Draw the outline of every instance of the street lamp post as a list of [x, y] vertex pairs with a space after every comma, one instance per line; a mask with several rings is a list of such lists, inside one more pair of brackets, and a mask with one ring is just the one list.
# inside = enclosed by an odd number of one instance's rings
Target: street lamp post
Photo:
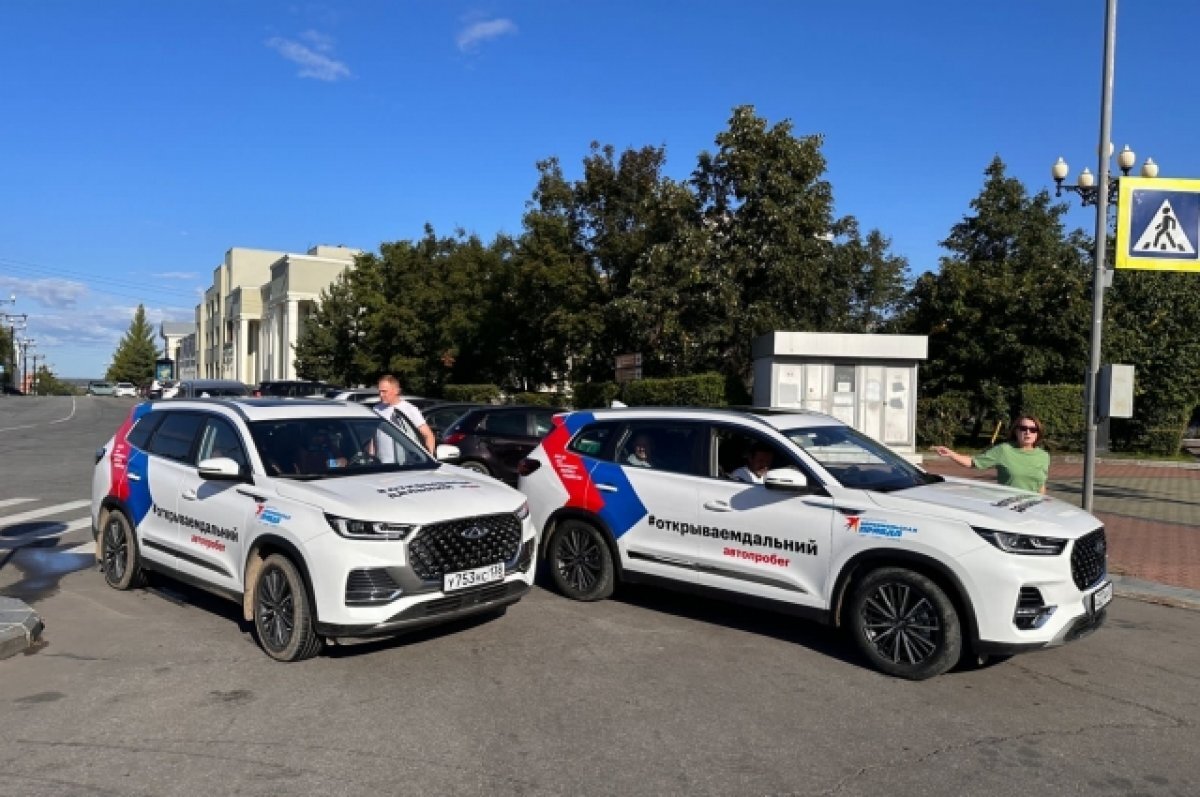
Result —
[[[1117, 0], [1106, 0], [1098, 157], [1098, 180], [1087, 168], [1081, 173], [1076, 186], [1062, 185], [1070, 168], [1061, 156], [1051, 169], [1056, 185], [1056, 197], [1065, 190], [1078, 194], [1083, 204], [1096, 206], [1093, 287], [1093, 306], [1089, 365], [1085, 380], [1086, 449], [1084, 466], [1082, 506], [1086, 511], [1092, 511], [1097, 440], [1097, 394], [1101, 355], [1103, 315], [1103, 293], [1106, 286], [1105, 262], [1109, 204], [1116, 206], [1119, 178], [1110, 178], [1109, 162], [1113, 151], [1111, 140], [1112, 104], [1115, 64], [1116, 22]], [[1128, 175], [1136, 160], [1136, 156], [1127, 145], [1118, 156], [1118, 163], [1123, 175]], [[1158, 167], [1148, 158], [1141, 171], [1144, 177], [1157, 177]]]

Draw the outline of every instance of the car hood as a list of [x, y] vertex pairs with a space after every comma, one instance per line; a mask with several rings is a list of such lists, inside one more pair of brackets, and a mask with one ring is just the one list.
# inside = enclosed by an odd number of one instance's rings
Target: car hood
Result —
[[1074, 539], [1101, 526], [1101, 521], [1079, 508], [1048, 495], [1040, 495], [975, 480], [948, 478], [944, 481], [888, 493], [871, 493], [872, 500], [882, 508], [922, 515], [961, 520], [970, 525], [996, 530]]
[[514, 512], [524, 503], [524, 495], [488, 477], [465, 473], [459, 470], [440, 469], [432, 471], [398, 472], [331, 478], [312, 481], [276, 480], [276, 489], [280, 496], [317, 506], [326, 513], [362, 520], [420, 524], [470, 516]]

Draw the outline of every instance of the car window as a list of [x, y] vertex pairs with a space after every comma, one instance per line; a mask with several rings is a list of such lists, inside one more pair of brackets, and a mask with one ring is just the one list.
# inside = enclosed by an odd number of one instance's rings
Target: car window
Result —
[[146, 450], [148, 441], [151, 435], [166, 414], [162, 412], [149, 412], [137, 420], [127, 436], [128, 442], [139, 449]]
[[201, 461], [209, 458], [224, 457], [235, 460], [243, 471], [248, 470], [248, 459], [239, 434], [231, 424], [223, 419], [217, 418], [209, 418], [202, 436], [197, 460]]
[[631, 423], [627, 426], [616, 452], [616, 459], [620, 464], [630, 467], [639, 467], [705, 476], [709, 475], [707, 466], [699, 455], [702, 426], [694, 423], [663, 421], [645, 421]]
[[710, 474], [717, 478], [736, 480], [735, 473], [750, 462], [751, 453], [757, 448], [770, 453], [767, 457], [770, 469], [787, 468], [796, 468], [805, 472], [807, 477], [813, 481], [812, 475], [804, 468], [798, 467], [797, 462], [784, 451], [781, 446], [765, 437], [735, 426], [716, 425], [713, 429], [709, 460], [710, 466]]
[[194, 413], [173, 412], [167, 413], [150, 440], [148, 451], [162, 457], [187, 464], [192, 464], [191, 454], [197, 433], [203, 425], [204, 419], [201, 415]]
[[479, 425], [478, 429], [495, 434], [521, 436], [528, 436], [527, 413], [523, 412], [501, 412], [488, 414]]
[[305, 418], [251, 422], [250, 427], [251, 437], [268, 474], [288, 478], [314, 479], [337, 477], [372, 472], [438, 468], [439, 464], [395, 425], [378, 415], [365, 418]]
[[621, 424], [611, 423], [596, 423], [585, 427], [577, 433], [567, 446], [568, 450], [584, 455], [597, 458], [605, 458], [608, 452], [610, 442], [615, 439], [615, 435]]
[[534, 434], [539, 437], [545, 436], [553, 427], [552, 420], [557, 411], [552, 410], [538, 410], [533, 413], [534, 429]]
[[847, 426], [823, 426], [785, 430], [786, 436], [824, 467], [842, 486], [884, 492], [907, 488], [940, 480], [940, 478], [926, 474], [883, 445]]

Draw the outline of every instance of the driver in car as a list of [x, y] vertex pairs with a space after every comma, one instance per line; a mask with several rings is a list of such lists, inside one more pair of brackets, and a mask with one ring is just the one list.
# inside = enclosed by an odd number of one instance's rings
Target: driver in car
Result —
[[300, 452], [299, 461], [301, 469], [307, 473], [319, 472], [327, 469], [342, 468], [347, 466], [348, 460], [339, 450], [334, 436], [326, 426], [319, 426], [314, 431], [308, 442]]
[[774, 452], [770, 447], [760, 442], [756, 442], [752, 446], [747, 456], [747, 464], [737, 469], [730, 474], [732, 478], [738, 481], [755, 484], [762, 484], [766, 473], [772, 466], [774, 459]]

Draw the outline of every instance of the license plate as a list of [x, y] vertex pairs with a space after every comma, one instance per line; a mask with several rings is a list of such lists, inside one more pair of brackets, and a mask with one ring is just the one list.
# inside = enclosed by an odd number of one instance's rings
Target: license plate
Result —
[[1092, 609], [1093, 613], [1098, 612], [1104, 608], [1113, 599], [1113, 586], [1112, 582], [1107, 582], [1092, 594]]
[[445, 574], [443, 591], [448, 592], [460, 590], [480, 585], [503, 580], [505, 573], [505, 567], [503, 563], [498, 563], [484, 567]]

